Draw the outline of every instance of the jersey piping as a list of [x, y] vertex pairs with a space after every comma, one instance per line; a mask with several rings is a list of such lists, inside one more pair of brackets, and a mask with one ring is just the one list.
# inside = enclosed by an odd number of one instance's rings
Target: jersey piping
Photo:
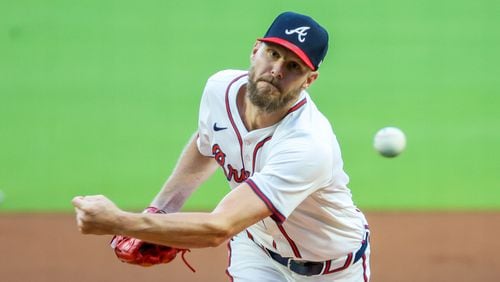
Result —
[[236, 135], [239, 143], [240, 149], [240, 154], [242, 162], [243, 171], [245, 171], [245, 166], [243, 156], [243, 143], [241, 135], [236, 125], [233, 117], [231, 111], [229, 99], [229, 94], [230, 90], [234, 83], [238, 81], [240, 79], [246, 76], [248, 76], [248, 72], [244, 74], [239, 76], [233, 79], [229, 84], [226, 90], [225, 97], [226, 110], [231, 124]]

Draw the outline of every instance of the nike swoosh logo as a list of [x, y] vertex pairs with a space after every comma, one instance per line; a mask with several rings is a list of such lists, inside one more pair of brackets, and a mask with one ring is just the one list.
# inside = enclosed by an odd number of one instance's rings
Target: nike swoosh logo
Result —
[[214, 122], [213, 129], [214, 131], [218, 131], [227, 129], [227, 127], [218, 127], [216, 122], [215, 124]]

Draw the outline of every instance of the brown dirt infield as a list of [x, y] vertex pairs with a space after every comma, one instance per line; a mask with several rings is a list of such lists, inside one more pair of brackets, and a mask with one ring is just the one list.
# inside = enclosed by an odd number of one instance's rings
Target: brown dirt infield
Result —
[[[18, 214], [2, 213], [0, 217], [0, 282], [21, 282], [117, 281], [121, 282], [156, 281], [182, 282], [199, 281], [230, 281], [224, 272], [227, 262], [227, 249], [225, 245], [216, 248], [204, 249], [196, 249], [185, 255], [198, 272], [193, 274], [183, 263], [180, 257], [170, 264], [145, 268], [125, 264], [118, 261], [108, 246], [111, 236], [80, 235], [77, 230], [73, 214]], [[500, 213], [390, 213], [368, 212], [367, 216], [372, 230], [372, 282], [428, 281], [432, 282], [447, 281], [500, 281], [500, 239]]]

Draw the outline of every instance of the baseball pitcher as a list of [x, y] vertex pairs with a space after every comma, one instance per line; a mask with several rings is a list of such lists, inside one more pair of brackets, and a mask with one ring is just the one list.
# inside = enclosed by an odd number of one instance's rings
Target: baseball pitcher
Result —
[[[229, 264], [226, 272], [231, 281], [369, 281], [370, 231], [364, 215], [354, 204], [347, 184], [349, 179], [344, 171], [340, 148], [329, 121], [321, 114], [306, 90], [319, 76], [318, 70], [327, 52], [329, 35], [326, 30], [309, 16], [286, 11], [276, 18], [264, 36], [257, 40], [251, 51], [249, 70], [226, 70], [218, 72], [208, 79], [200, 103], [198, 129], [182, 153], [176, 167], [157, 196], [143, 213], [131, 213], [120, 209], [104, 196], [77, 196], [73, 200], [78, 228], [84, 234], [115, 234], [111, 245], [119, 259], [128, 263], [147, 266], [171, 261], [179, 252], [183, 255], [188, 249], [218, 246], [227, 242], [229, 253]], [[212, 212], [179, 212], [189, 195], [215, 172], [219, 167], [232, 189]]]

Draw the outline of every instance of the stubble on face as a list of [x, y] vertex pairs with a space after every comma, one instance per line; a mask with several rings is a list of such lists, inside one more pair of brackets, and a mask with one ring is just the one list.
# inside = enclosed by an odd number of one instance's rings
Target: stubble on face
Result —
[[269, 75], [256, 78], [255, 70], [253, 66], [249, 69], [249, 77], [247, 85], [248, 96], [251, 103], [266, 113], [273, 113], [284, 108], [284, 107], [288, 106], [291, 101], [297, 98], [302, 90], [301, 88], [296, 89], [292, 89], [288, 92], [284, 93], [273, 76]]

